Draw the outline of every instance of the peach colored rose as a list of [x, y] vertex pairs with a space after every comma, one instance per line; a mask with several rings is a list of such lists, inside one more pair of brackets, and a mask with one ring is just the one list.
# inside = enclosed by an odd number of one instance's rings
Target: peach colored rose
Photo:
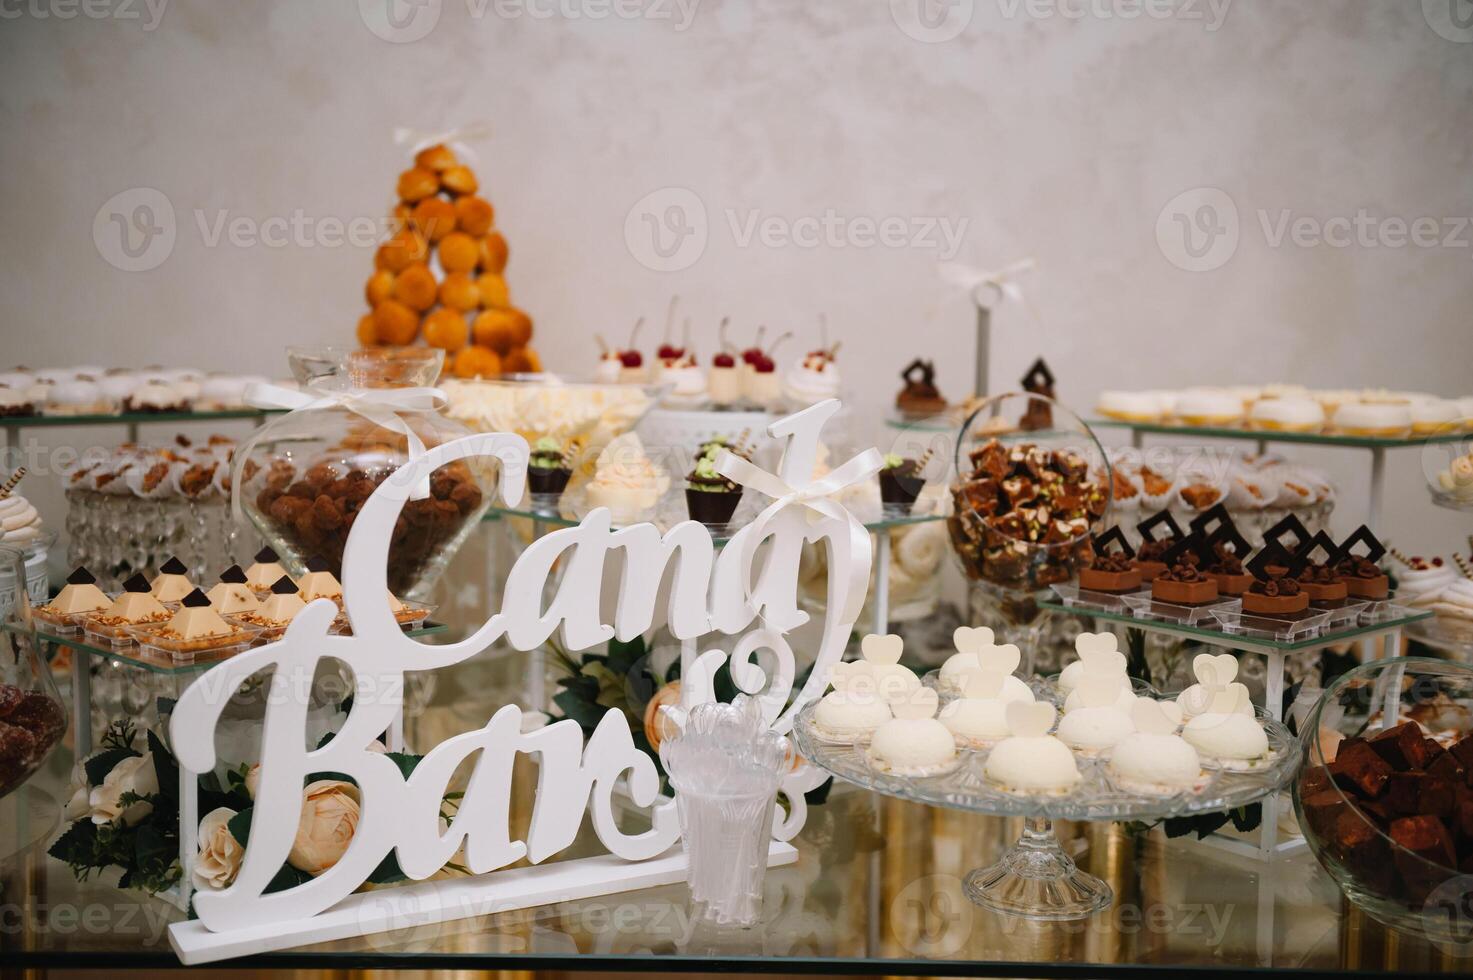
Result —
[[351, 844], [360, 817], [360, 800], [358, 788], [352, 784], [336, 780], [322, 780], [310, 784], [305, 788], [299, 825], [288, 858], [289, 865], [314, 876], [322, 874], [338, 862]]
[[245, 850], [242, 844], [234, 838], [228, 827], [228, 821], [236, 815], [236, 811], [222, 807], [212, 811], [204, 817], [199, 826], [199, 851], [193, 870], [193, 879], [196, 887], [201, 890], [222, 889], [229, 886], [235, 879], [244, 857]]

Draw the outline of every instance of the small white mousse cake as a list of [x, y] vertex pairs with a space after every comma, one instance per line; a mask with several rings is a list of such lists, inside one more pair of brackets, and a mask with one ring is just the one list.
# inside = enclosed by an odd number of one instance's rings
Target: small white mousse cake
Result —
[[179, 602], [196, 588], [187, 575], [187, 567], [176, 557], [171, 557], [160, 568], [160, 574], [151, 581], [151, 594], [161, 602]]
[[1115, 678], [1108, 675], [1086, 675], [1072, 695], [1079, 698], [1081, 706], [1063, 716], [1058, 725], [1057, 738], [1068, 746], [1083, 753], [1093, 755], [1114, 746], [1134, 731], [1134, 724], [1128, 711], [1118, 705], [1119, 689]]
[[107, 609], [112, 603], [112, 599], [97, 586], [95, 578], [86, 567], [79, 566], [67, 577], [67, 583], [53, 600], [42, 608], [53, 615], [78, 615]]
[[812, 725], [817, 735], [824, 740], [842, 744], [865, 740], [878, 728], [893, 717], [888, 700], [881, 696], [871, 665], [861, 662], [841, 663], [832, 668], [829, 681], [833, 688], [816, 706], [812, 719]]
[[1181, 722], [1180, 708], [1173, 702], [1158, 702], [1148, 698], [1139, 698], [1133, 708], [1131, 716], [1136, 730], [1116, 744], [1110, 755], [1109, 770], [1116, 783], [1128, 791], [1156, 795], [1168, 795], [1194, 788], [1202, 775], [1200, 758], [1193, 746], [1175, 733]]
[[1247, 688], [1240, 684], [1232, 684], [1214, 693], [1206, 711], [1186, 722], [1181, 736], [1196, 749], [1201, 756], [1215, 760], [1225, 768], [1249, 768], [1268, 754], [1267, 735], [1253, 714]]
[[259, 607], [260, 601], [246, 583], [246, 575], [239, 565], [233, 565], [221, 574], [220, 581], [206, 593], [212, 607], [221, 615], [235, 615], [252, 612]]
[[1091, 634], [1082, 632], [1076, 639], [1076, 649], [1083, 667], [1075, 676], [1072, 689], [1066, 696], [1063, 708], [1065, 716], [1084, 706], [1079, 691], [1087, 678], [1108, 678], [1112, 680], [1116, 693], [1114, 705], [1124, 712], [1129, 712], [1135, 697], [1133, 686], [1127, 672], [1127, 663], [1124, 654], [1118, 651], [1118, 639], [1111, 633]]
[[[973, 748], [986, 747], [1008, 736], [1010, 732], [1006, 717], [1007, 704], [1025, 699], [1006, 697], [1006, 681], [1017, 679], [996, 671], [976, 670], [968, 677], [962, 697], [946, 705], [940, 713], [939, 720], [952, 734], [958, 744]], [[1033, 700], [1030, 690], [1027, 702]]]
[[275, 551], [269, 547], [264, 547], [254, 557], [253, 564], [246, 569], [247, 586], [255, 592], [269, 592], [276, 581], [282, 576], [288, 574]]
[[985, 775], [990, 781], [1012, 792], [1063, 794], [1072, 789], [1081, 779], [1073, 754], [1063, 742], [1049, 734], [1056, 715], [1053, 705], [1046, 702], [1011, 702], [1005, 710], [1011, 735], [992, 748], [984, 768]]
[[954, 630], [953, 637], [957, 652], [942, 665], [938, 681], [939, 690], [948, 695], [962, 695], [971, 677], [979, 671], [995, 672], [1004, 675], [1001, 699], [1005, 701], [1034, 701], [1033, 692], [1024, 681], [1013, 675], [1022, 659], [1018, 646], [1011, 644], [998, 645], [994, 643], [994, 633], [990, 628], [961, 626]]
[[[1067, 697], [1078, 685], [1083, 676], [1087, 660], [1098, 654], [1102, 656], [1118, 651], [1118, 639], [1112, 632], [1096, 633], [1082, 632], [1076, 636], [1075, 645], [1079, 658], [1064, 667], [1058, 678], [1057, 687], [1059, 693]], [[1108, 658], [1109, 665], [1117, 662], [1113, 658]]]
[[868, 752], [868, 759], [872, 767], [880, 771], [896, 775], [918, 777], [937, 775], [950, 771], [957, 762], [956, 744], [951, 732], [935, 717], [939, 701], [936, 690], [920, 687], [904, 700], [890, 705], [894, 717], [880, 726], [872, 736]]
[[1234, 682], [1238, 669], [1238, 662], [1232, 654], [1215, 655], [1204, 653], [1196, 656], [1193, 661], [1193, 672], [1198, 682], [1183, 690], [1176, 700], [1183, 719], [1190, 719], [1207, 711], [1214, 692]]

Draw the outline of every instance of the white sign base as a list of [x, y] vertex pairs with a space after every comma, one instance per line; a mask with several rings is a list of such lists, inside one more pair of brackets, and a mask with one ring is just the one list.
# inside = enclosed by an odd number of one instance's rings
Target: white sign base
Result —
[[[414, 927], [431, 922], [452, 921], [686, 881], [687, 857], [679, 844], [658, 858], [632, 863], [610, 854], [502, 871], [486, 875], [429, 881], [386, 887], [348, 897], [329, 910], [301, 920], [212, 933], [197, 919], [169, 926], [169, 941], [184, 966], [197, 965], [224, 959]], [[791, 845], [774, 840], [769, 847], [768, 867], [779, 867], [797, 862], [798, 851]]]

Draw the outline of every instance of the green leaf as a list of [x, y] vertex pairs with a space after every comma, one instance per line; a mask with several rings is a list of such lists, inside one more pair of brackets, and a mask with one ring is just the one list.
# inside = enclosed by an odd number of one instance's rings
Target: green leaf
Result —
[[618, 675], [627, 675], [633, 670], [640, 660], [646, 656], [647, 648], [644, 640], [642, 636], [626, 643], [611, 639], [608, 645], [607, 669]]
[[287, 890], [312, 880], [312, 876], [288, 864], [283, 864], [264, 889], [262, 893], [273, 893]]
[[70, 826], [48, 849], [48, 854], [74, 868], [88, 866], [96, 848], [98, 828], [89, 818], [84, 817]]
[[179, 776], [177, 762], [172, 754], [159, 738], [154, 731], [150, 730], [147, 733], [147, 744], [151, 753], [161, 796], [177, 808], [179, 789]]
[[314, 782], [323, 781], [335, 781], [344, 782], [356, 786], [356, 782], [352, 777], [345, 773], [330, 771], [319, 771], [307, 775], [304, 780], [304, 787]]
[[240, 811], [228, 821], [227, 828], [236, 841], [244, 847], [248, 843], [253, 815], [253, 807], [249, 807]]
[[132, 748], [118, 747], [101, 751], [88, 758], [83, 764], [89, 786], [98, 786], [102, 784], [107, 776], [117, 764], [125, 759], [138, 756], [142, 754]]
[[553, 697], [554, 704], [563, 711], [564, 716], [577, 722], [586, 733], [592, 732], [606, 711], [596, 704], [582, 698], [572, 691], [563, 691]]
[[424, 757], [400, 752], [388, 752], [387, 757], [396, 764], [403, 776], [407, 779], [413, 772], [415, 768]]
[[388, 884], [407, 880], [407, 876], [403, 872], [399, 865], [394, 850], [390, 852], [368, 877], [368, 881], [375, 884]]

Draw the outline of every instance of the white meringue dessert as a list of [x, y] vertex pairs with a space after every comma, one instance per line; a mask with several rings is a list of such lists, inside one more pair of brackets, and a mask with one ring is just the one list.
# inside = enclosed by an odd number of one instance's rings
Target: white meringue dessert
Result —
[[1007, 706], [1007, 718], [1012, 734], [992, 748], [984, 767], [984, 773], [989, 780], [1009, 791], [1021, 793], [1065, 793], [1074, 787], [1081, 779], [1073, 754], [1063, 742], [1048, 733], [1053, 724], [1055, 713], [1053, 706], [1045, 702], [1026, 703], [1014, 702]]
[[1187, 721], [1182, 731], [1182, 737], [1203, 757], [1215, 760], [1225, 768], [1234, 769], [1251, 768], [1266, 757], [1269, 749], [1266, 733], [1253, 714], [1246, 687], [1235, 683], [1215, 692], [1207, 711]]
[[872, 736], [867, 755], [870, 765], [879, 771], [897, 775], [919, 777], [939, 775], [952, 769], [957, 762], [956, 744], [951, 732], [934, 716], [940, 699], [933, 689], [919, 688], [908, 699], [892, 704], [891, 709], [895, 717], [881, 725]]
[[836, 743], [850, 743], [868, 738], [874, 731], [893, 718], [887, 702], [875, 694], [835, 690], [824, 696], [815, 709], [812, 719], [812, 726], [821, 739]]

